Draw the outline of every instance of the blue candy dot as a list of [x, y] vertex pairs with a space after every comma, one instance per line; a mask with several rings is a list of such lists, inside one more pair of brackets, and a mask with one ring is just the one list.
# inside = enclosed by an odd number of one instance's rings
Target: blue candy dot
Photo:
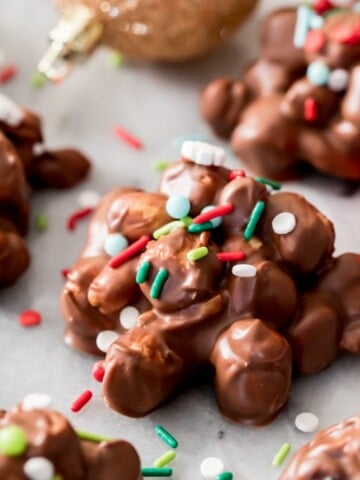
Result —
[[331, 73], [329, 68], [326, 64], [321, 61], [313, 61], [309, 66], [307, 70], [307, 77], [310, 82], [311, 83], [316, 86], [323, 86], [327, 84], [329, 78]]
[[189, 199], [181, 195], [173, 195], [168, 198], [166, 205], [166, 210], [169, 215], [173, 218], [178, 219], [185, 217], [190, 213], [191, 205]]
[[[220, 216], [218, 217], [216, 217], [210, 220], [211, 225], [212, 223], [213, 228], [216, 228], [220, 226], [222, 222], [222, 217]], [[210, 205], [205, 207], [201, 210], [201, 213], [204, 213], [214, 209], [215, 208], [217, 207]]]
[[107, 236], [104, 243], [104, 249], [107, 254], [111, 256], [115, 256], [126, 248], [128, 247], [128, 242], [126, 238], [122, 235], [118, 233], [112, 233]]

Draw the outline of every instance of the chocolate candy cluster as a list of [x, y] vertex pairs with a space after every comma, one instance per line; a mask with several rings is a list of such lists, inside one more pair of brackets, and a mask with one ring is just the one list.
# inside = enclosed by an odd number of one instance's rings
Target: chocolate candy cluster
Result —
[[6, 96], [0, 94], [0, 287], [12, 285], [27, 267], [30, 259], [28, 251], [23, 238], [27, 230], [30, 210], [29, 201], [30, 188], [66, 188], [75, 184], [83, 178], [88, 172], [90, 165], [87, 159], [77, 151], [68, 149], [49, 151], [42, 147], [43, 139], [41, 129], [41, 123], [39, 117], [33, 113], [20, 107]]
[[315, 373], [333, 363], [341, 349], [358, 352], [360, 348], [358, 320], [360, 311], [360, 256], [351, 253], [333, 258], [334, 230], [330, 221], [300, 195], [276, 191], [281, 185], [263, 178], [249, 178], [241, 171], [230, 171], [222, 165], [226, 155], [220, 148], [198, 142], [186, 142], [182, 149], [182, 159], [164, 172], [157, 194], [134, 189], [118, 188], [103, 198], [91, 222], [86, 244], [79, 259], [72, 268], [62, 294], [61, 304], [66, 326], [65, 341], [72, 347], [91, 353], [105, 352], [103, 390], [105, 402], [113, 409], [130, 416], [142, 416], [170, 398], [186, 379], [209, 367], [214, 374], [217, 399], [221, 412], [233, 421], [261, 425], [272, 420], [287, 402], [293, 370], [299, 373]]
[[276, 11], [270, 14], [264, 22], [260, 38], [261, 44], [260, 58], [248, 67], [241, 79], [217, 78], [206, 87], [201, 98], [201, 108], [203, 115], [218, 135], [230, 138], [233, 149], [246, 164], [258, 174], [278, 179], [292, 177], [309, 170], [309, 166], [324, 173], [347, 179], [360, 180], [360, 68], [359, 64], [360, 48], [360, 14], [356, 1], [354, 8], [337, 9], [334, 1], [314, 2], [313, 8], [308, 4], [300, 6], [298, 10], [289, 8]]
[[57, 479], [70, 480], [97, 480], [101, 479], [114, 480], [138, 480], [142, 478], [138, 454], [132, 445], [122, 440], [103, 440], [85, 432], [75, 432], [67, 419], [57, 412], [49, 409], [30, 405], [26, 402], [6, 412], [0, 412], [0, 477], [4, 480], [25, 480], [32, 479], [53, 480]]

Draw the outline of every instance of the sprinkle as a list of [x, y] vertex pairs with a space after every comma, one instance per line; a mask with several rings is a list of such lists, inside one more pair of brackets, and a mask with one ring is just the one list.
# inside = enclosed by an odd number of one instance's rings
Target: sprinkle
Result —
[[103, 436], [96, 434], [80, 430], [76, 430], [76, 433], [79, 439], [86, 441], [89, 441], [95, 443], [100, 443], [104, 441], [108, 441], [112, 440], [108, 437]]
[[318, 30], [322, 28], [324, 24], [325, 21], [323, 17], [314, 13], [313, 13], [310, 20], [310, 29], [314, 30]]
[[169, 275], [169, 273], [167, 269], [163, 268], [161, 268], [156, 275], [152, 284], [150, 291], [150, 297], [154, 299], [156, 299], [160, 297], [165, 283]]
[[133, 328], [136, 326], [140, 313], [138, 309], [136, 307], [132, 306], [127, 306], [121, 310], [119, 320], [120, 318], [120, 323], [123, 328], [128, 330]]
[[250, 239], [253, 235], [257, 225], [260, 219], [265, 207], [265, 205], [264, 201], [258, 201], [255, 206], [250, 215], [250, 217], [244, 232], [244, 236], [245, 240], [250, 240]]
[[105, 369], [103, 365], [103, 361], [97, 361], [93, 366], [92, 371], [92, 375], [95, 380], [100, 383], [102, 382], [105, 374]]
[[271, 187], [275, 190], [280, 190], [282, 186], [280, 182], [262, 177], [257, 177], [256, 180], [258, 182]]
[[244, 170], [242, 169], [234, 169], [236, 170], [232, 170], [229, 175], [229, 180], [231, 181], [235, 179], [235, 178], [242, 177], [246, 177], [246, 174]]
[[117, 255], [128, 247], [128, 241], [122, 234], [118, 233], [110, 233], [112, 234], [108, 234], [105, 240], [104, 245], [104, 249], [107, 254], [112, 257], [116, 256]]
[[[163, 236], [167, 235], [168, 234], [173, 230], [176, 228], [180, 227], [184, 227], [185, 225], [183, 220], [176, 220], [166, 224], [153, 232], [153, 238], [157, 240]], [[189, 217], [184, 217], [187, 218]]]
[[86, 390], [72, 403], [71, 408], [72, 412], [76, 412], [75, 413], [79, 411], [89, 402], [93, 395], [91, 391], [90, 390]]
[[42, 320], [42, 317], [40, 313], [34, 310], [25, 310], [19, 315], [18, 320], [20, 324], [21, 325], [25, 327], [31, 327], [36, 326], [40, 324]]
[[115, 342], [119, 336], [119, 335], [116, 331], [112, 330], [104, 330], [100, 332], [99, 332], [96, 338], [96, 344], [98, 349], [103, 352], [106, 353], [113, 342]]
[[[221, 224], [223, 220], [222, 216], [218, 216], [210, 220], [211, 225], [212, 223], [213, 228], [218, 228]], [[217, 208], [216, 206], [212, 205], [208, 205], [203, 208], [200, 213], [201, 215], [213, 210]]]
[[35, 219], [36, 227], [38, 231], [42, 232], [46, 230], [48, 226], [48, 223], [46, 215], [43, 213], [39, 213], [36, 217]]
[[320, 30], [311, 30], [307, 35], [304, 46], [304, 51], [308, 53], [314, 53], [319, 52], [324, 45], [326, 41], [326, 38], [324, 32]]
[[257, 272], [256, 267], [252, 265], [248, 264], [237, 264], [232, 267], [232, 274], [235, 276], [243, 278], [248, 278], [255, 277]]
[[100, 194], [93, 190], [84, 190], [78, 195], [77, 199], [77, 203], [82, 207], [90, 207], [94, 208], [97, 207], [101, 199], [101, 198]]
[[193, 224], [189, 225], [188, 230], [189, 233], [195, 234], [210, 230], [214, 229], [213, 228], [211, 221], [200, 224]]
[[218, 260], [224, 262], [242, 261], [246, 258], [246, 254], [244, 252], [240, 251], [235, 251], [231, 252], [221, 252], [216, 254]]
[[311, 63], [310, 63], [307, 69], [307, 73], [306, 74], [309, 82], [315, 86], [325, 86], [328, 82], [330, 74], [330, 69], [325, 63], [320, 60], [317, 60]]
[[207, 256], [209, 252], [208, 248], [204, 246], [203, 246], [192, 250], [187, 253], [187, 259], [192, 262], [199, 260]]
[[293, 43], [296, 48], [302, 48], [304, 44], [307, 33], [309, 28], [310, 20], [312, 15], [312, 11], [309, 6], [305, 5], [300, 5], [297, 10], [297, 16], [295, 29]]
[[292, 232], [295, 229], [296, 225], [296, 218], [292, 213], [288, 212], [281, 212], [274, 217], [272, 221], [272, 228], [274, 232], [275, 233], [281, 235], [285, 235]]
[[156, 425], [155, 427], [155, 431], [158, 436], [162, 440], [169, 446], [172, 448], [177, 448], [178, 446], [178, 442], [174, 436], [163, 427], [160, 425]]
[[94, 209], [91, 207], [86, 207], [75, 212], [68, 217], [67, 222], [67, 227], [69, 231], [73, 231], [76, 228], [78, 220], [84, 219], [85, 218], [91, 215]]
[[10, 65], [1, 69], [0, 70], [0, 84], [4, 84], [9, 82], [10, 81], [16, 76], [18, 72], [17, 67], [13, 65]]
[[310, 123], [316, 121], [318, 117], [318, 105], [314, 97], [310, 97], [305, 100], [304, 105], [304, 119], [308, 122]]
[[144, 283], [147, 279], [149, 275], [151, 267], [151, 263], [148, 261], [144, 261], [139, 267], [136, 276], [136, 283], [139, 284]]
[[346, 90], [347, 87], [349, 82], [349, 73], [347, 70], [343, 69], [336, 69], [332, 71], [331, 72], [328, 81], [328, 86], [332, 91], [339, 92]]
[[320, 15], [333, 8], [333, 5], [331, 1], [329, 0], [316, 0], [313, 6], [313, 9]]
[[16, 457], [22, 455], [25, 451], [27, 447], [26, 435], [23, 429], [15, 425], [9, 425], [0, 429], [0, 452], [4, 455], [12, 457]]
[[167, 465], [171, 462], [176, 458], [176, 452], [173, 450], [169, 450], [154, 461], [154, 467], [159, 468], [163, 467]]
[[23, 470], [26, 476], [31, 480], [52, 480], [55, 471], [53, 463], [46, 458], [38, 456], [40, 457], [34, 457], [30, 458], [26, 461], [24, 465]]
[[222, 473], [218, 476], [216, 480], [233, 480], [233, 474], [230, 472], [224, 472]]
[[305, 412], [298, 414], [295, 419], [295, 425], [297, 429], [303, 432], [307, 433], [311, 433], [315, 431], [318, 427], [319, 425], [319, 420], [317, 416], [309, 412]]
[[141, 470], [142, 475], [145, 477], [171, 477], [173, 472], [171, 468], [167, 468], [143, 467]]
[[63, 268], [65, 269], [62, 269], [60, 273], [61, 273], [61, 275], [65, 278], [67, 278], [70, 273], [71, 273], [71, 269], [67, 268]]
[[122, 140], [127, 144], [133, 148], [139, 150], [143, 148], [143, 143], [138, 139], [128, 132], [126, 131], [121, 127], [118, 126], [114, 128], [115, 134], [120, 140]]
[[205, 480], [216, 480], [217, 476], [224, 472], [224, 465], [222, 461], [222, 460], [217, 457], [209, 457], [205, 459], [201, 462], [200, 469], [201, 474]]
[[150, 240], [150, 238], [147, 234], [141, 237], [127, 248], [121, 252], [116, 256], [112, 258], [108, 264], [113, 269], [117, 268], [126, 261], [142, 251]]
[[182, 195], [173, 195], [168, 198], [166, 205], [166, 211], [171, 218], [180, 219], [187, 216], [190, 212], [191, 206], [190, 202], [188, 198]]
[[291, 449], [291, 445], [288, 443], [284, 443], [276, 454], [272, 462], [272, 465], [275, 467], [280, 467], [289, 453]]
[[120, 67], [123, 63], [124, 58], [122, 54], [118, 51], [112, 51], [107, 57], [107, 65], [111, 68], [115, 69]]
[[360, 40], [359, 30], [359, 26], [342, 23], [344, 24], [339, 24], [332, 28], [330, 32], [330, 37], [332, 41], [343, 44], [354, 45], [358, 44]]
[[52, 402], [50, 395], [38, 393], [32, 393], [34, 394], [29, 394], [24, 397], [22, 403], [22, 410], [27, 411], [35, 409], [44, 409], [49, 408]]
[[220, 205], [216, 207], [206, 211], [207, 212], [202, 213], [193, 219], [193, 224], [203, 224], [210, 221], [211, 220], [228, 214], [232, 212], [234, 208], [235, 207], [231, 204], [223, 204], [225, 205]]
[[171, 164], [171, 162], [165, 161], [158, 161], [153, 163], [152, 167], [155, 171], [162, 172], [168, 168]]
[[40, 88], [44, 87], [47, 82], [47, 80], [46, 76], [39, 72], [37, 72], [31, 77], [30, 82], [30, 83], [33, 88], [40, 89]]

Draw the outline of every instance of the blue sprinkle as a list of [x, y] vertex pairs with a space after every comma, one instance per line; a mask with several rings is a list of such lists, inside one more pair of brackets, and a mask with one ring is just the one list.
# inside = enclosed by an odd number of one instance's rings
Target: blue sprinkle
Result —
[[327, 65], [321, 61], [318, 60], [313, 62], [308, 66], [307, 73], [307, 77], [310, 83], [311, 83], [315, 86], [323, 86], [327, 84], [330, 76], [331, 71]]
[[294, 37], [293, 41], [296, 48], [303, 48], [308, 31], [310, 26], [310, 22], [312, 14], [312, 11], [310, 7], [306, 5], [300, 5], [297, 10], [297, 19], [295, 28]]
[[[210, 220], [209, 220], [213, 227], [214, 228], [216, 228], [220, 226], [222, 222], [223, 218], [220, 216], [218, 217], [216, 217]], [[217, 207], [210, 205], [205, 207], [201, 210], [201, 214], [207, 212]]]
[[107, 254], [112, 257], [116, 255], [128, 247], [128, 242], [126, 238], [122, 235], [118, 233], [112, 233], [107, 236], [104, 243], [104, 249]]
[[190, 212], [191, 206], [189, 199], [184, 196], [180, 195], [173, 195], [168, 198], [166, 205], [166, 210], [169, 215], [173, 218], [177, 219], [181, 219], [187, 216]]
[[310, 29], [321, 29], [324, 23], [324, 18], [321, 16], [314, 13], [311, 15], [310, 22]]

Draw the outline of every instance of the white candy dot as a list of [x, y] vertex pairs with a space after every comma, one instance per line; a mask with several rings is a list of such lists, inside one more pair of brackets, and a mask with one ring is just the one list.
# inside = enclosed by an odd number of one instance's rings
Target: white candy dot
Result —
[[95, 191], [93, 190], [85, 190], [79, 194], [77, 198], [78, 204], [83, 207], [87, 207], [94, 208], [98, 205], [101, 199], [101, 195]]
[[99, 350], [105, 353], [106, 353], [113, 342], [116, 341], [119, 336], [119, 335], [116, 331], [110, 330], [104, 330], [98, 334], [96, 340], [96, 344]]
[[32, 393], [24, 397], [22, 404], [22, 408], [26, 411], [34, 409], [44, 409], [50, 407], [52, 400], [50, 396], [46, 394], [36, 393]]
[[224, 470], [224, 465], [221, 459], [220, 459], [216, 457], [209, 457], [205, 459], [201, 462], [200, 469], [201, 474], [205, 480], [216, 480], [217, 476], [221, 474]]
[[17, 105], [16, 103], [6, 96], [0, 93], [0, 120], [7, 124], [11, 126], [18, 126], [22, 122], [24, 118], [24, 114], [22, 108]]
[[226, 154], [224, 150], [220, 147], [205, 142], [195, 141], [185, 141], [182, 145], [181, 150], [181, 154], [184, 159], [190, 160], [198, 164], [208, 166], [214, 165], [215, 166], [219, 166], [223, 165], [226, 159]]
[[347, 87], [349, 82], [349, 73], [347, 70], [341, 69], [336, 69], [332, 71], [331, 72], [328, 81], [328, 87], [332, 90], [336, 92], [344, 91]]
[[132, 306], [127, 306], [121, 310], [119, 320], [120, 318], [120, 323], [123, 328], [128, 329], [134, 328], [136, 326], [138, 318], [140, 313], [139, 313], [138, 309]]
[[234, 276], [248, 278], [256, 276], [256, 269], [257, 268], [252, 265], [248, 264], [237, 264], [232, 267], [232, 273]]
[[297, 429], [303, 432], [308, 433], [314, 432], [318, 427], [319, 425], [319, 420], [317, 416], [309, 412], [304, 412], [297, 415], [295, 421], [295, 425]]
[[54, 465], [47, 458], [43, 457], [32, 457], [25, 462], [23, 469], [27, 477], [31, 480], [51, 480], [55, 472]]
[[292, 213], [288, 212], [283, 212], [278, 214], [273, 218], [272, 223], [272, 228], [275, 234], [284, 235], [290, 233], [295, 229], [296, 225], [296, 219], [294, 215]]

